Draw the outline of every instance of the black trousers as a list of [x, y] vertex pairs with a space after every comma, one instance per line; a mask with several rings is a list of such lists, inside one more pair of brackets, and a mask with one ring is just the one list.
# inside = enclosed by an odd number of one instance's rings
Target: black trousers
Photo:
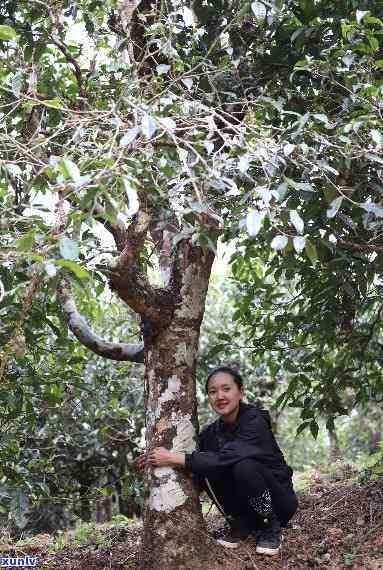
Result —
[[268, 515], [264, 510], [268, 503], [274, 513], [278, 518], [282, 526], [285, 526], [294, 514], [298, 506], [298, 502], [291, 483], [283, 484], [277, 480], [271, 470], [254, 459], [248, 458], [242, 460], [228, 468], [223, 468], [205, 478], [205, 488], [209, 495], [226, 517], [236, 519], [240, 518], [245, 519], [250, 528], [255, 529], [263, 528]]

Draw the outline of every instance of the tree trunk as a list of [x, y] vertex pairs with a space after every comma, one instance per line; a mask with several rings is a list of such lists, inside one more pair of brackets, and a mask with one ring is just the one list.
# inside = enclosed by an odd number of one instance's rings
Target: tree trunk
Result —
[[[195, 372], [200, 326], [204, 311], [206, 295], [212, 262], [214, 257], [211, 252], [203, 252], [198, 248], [194, 248], [194, 255], [189, 256], [188, 265], [182, 273], [181, 300], [177, 305], [169, 326], [158, 334], [145, 349], [147, 400], [147, 448], [162, 446], [173, 451], [190, 452], [195, 449], [198, 430], [196, 398]], [[202, 568], [207, 555], [207, 542], [198, 495], [190, 475], [184, 469], [156, 468], [147, 472], [147, 481], [150, 492], [145, 508], [143, 541], [140, 564], [140, 570], [156, 569], [161, 570]]]
[[79, 491], [80, 497], [79, 514], [82, 521], [86, 522], [90, 522], [92, 518], [92, 510], [89, 498], [88, 499], [89, 491], [89, 486], [81, 485]]
[[331, 427], [327, 427], [328, 435], [329, 439], [330, 453], [330, 458], [331, 460], [335, 460], [340, 459], [341, 455], [340, 447], [339, 446], [339, 442], [335, 426]]

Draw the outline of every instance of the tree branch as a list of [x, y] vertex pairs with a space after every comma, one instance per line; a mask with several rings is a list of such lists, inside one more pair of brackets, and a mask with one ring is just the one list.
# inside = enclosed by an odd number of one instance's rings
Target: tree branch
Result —
[[58, 38], [54, 36], [51, 36], [51, 40], [60, 50], [64, 55], [69, 63], [72, 64], [76, 78], [78, 87], [78, 91], [81, 98], [85, 99], [85, 92], [83, 88], [83, 79], [81, 69], [78, 63], [71, 53], [67, 46]]
[[117, 219], [117, 224], [113, 224], [108, 220], [104, 216], [105, 212], [102, 206], [96, 203], [92, 209], [93, 214], [96, 220], [100, 222], [112, 235], [115, 241], [118, 252], [122, 252], [126, 245], [127, 235], [127, 231], [125, 226], [123, 222]]
[[174, 294], [169, 289], [153, 288], [146, 276], [141, 270], [139, 256], [144, 246], [150, 224], [150, 215], [142, 209], [135, 215], [134, 220], [128, 228], [126, 235], [126, 244], [117, 261], [111, 269], [109, 277], [110, 287], [118, 293], [119, 297], [144, 318], [165, 327], [172, 314], [175, 302]]
[[173, 254], [173, 236], [180, 231], [180, 229], [175, 215], [174, 213], [170, 219], [166, 219], [162, 216], [157, 220], [151, 222], [149, 230], [158, 258], [160, 273], [165, 286], [165, 287], [169, 285], [171, 274], [171, 266]]
[[[91, 207], [82, 208], [82, 211], [91, 215], [107, 229], [112, 235], [114, 239], [118, 252], [122, 252], [126, 245], [127, 235], [127, 230], [124, 223], [118, 219], [116, 224], [112, 224], [105, 216], [105, 210], [99, 203], [95, 202]], [[79, 205], [76, 200], [71, 194], [66, 194], [65, 199], [75, 208], [79, 208]]]
[[110, 359], [120, 361], [127, 361], [140, 363], [144, 363], [144, 356], [143, 345], [138, 345], [123, 343], [115, 343], [104, 340], [93, 332], [84, 317], [78, 311], [72, 294], [69, 286], [66, 282], [61, 282], [57, 289], [59, 301], [63, 312], [67, 320], [69, 328], [79, 341], [82, 344], [97, 355]]
[[345, 241], [345, 240], [338, 238], [337, 243], [343, 248], [351, 251], [358, 252], [383, 253], [383, 245], [369, 244], [357, 244]]

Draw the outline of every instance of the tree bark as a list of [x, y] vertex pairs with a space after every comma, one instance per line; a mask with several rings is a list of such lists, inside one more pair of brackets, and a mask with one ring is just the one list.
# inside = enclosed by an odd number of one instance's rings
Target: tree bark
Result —
[[330, 453], [330, 459], [332, 460], [336, 460], [340, 458], [341, 457], [341, 453], [340, 449], [339, 442], [335, 426], [331, 427], [327, 427], [328, 435], [329, 439]]
[[[147, 404], [147, 448], [162, 446], [176, 452], [190, 452], [195, 449], [198, 430], [195, 377], [196, 361], [200, 328], [204, 311], [206, 295], [214, 254], [186, 244], [182, 254], [186, 262], [179, 273], [180, 280], [179, 299], [170, 323], [145, 345]], [[146, 503], [144, 519], [144, 530], [140, 564], [140, 570], [156, 568], [160, 570], [202, 568], [207, 555], [207, 541], [197, 492], [190, 475], [183, 469], [158, 468], [147, 471], [147, 482], [150, 493]]]
[[94, 353], [103, 357], [118, 361], [127, 361], [143, 363], [144, 359], [144, 355], [143, 346], [139, 345], [117, 342], [110, 342], [103, 339], [93, 332], [85, 319], [77, 310], [74, 299], [68, 284], [63, 281], [57, 287], [58, 298], [69, 328], [80, 342]]

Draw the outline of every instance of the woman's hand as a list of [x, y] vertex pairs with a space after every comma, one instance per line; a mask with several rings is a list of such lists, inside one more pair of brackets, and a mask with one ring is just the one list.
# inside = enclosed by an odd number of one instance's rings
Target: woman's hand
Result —
[[181, 466], [181, 467], [185, 465], [185, 454], [172, 452], [163, 447], [156, 447], [151, 450], [142, 452], [139, 456], [136, 461], [138, 469], [144, 470], [147, 465], [154, 467], [174, 467]]
[[146, 450], [142, 452], [136, 460], [136, 463], [139, 470], [143, 471], [145, 468], [147, 461], [147, 452]]
[[147, 455], [147, 463], [154, 467], [170, 467], [185, 466], [185, 454], [172, 452], [163, 447], [156, 447], [149, 451]]

